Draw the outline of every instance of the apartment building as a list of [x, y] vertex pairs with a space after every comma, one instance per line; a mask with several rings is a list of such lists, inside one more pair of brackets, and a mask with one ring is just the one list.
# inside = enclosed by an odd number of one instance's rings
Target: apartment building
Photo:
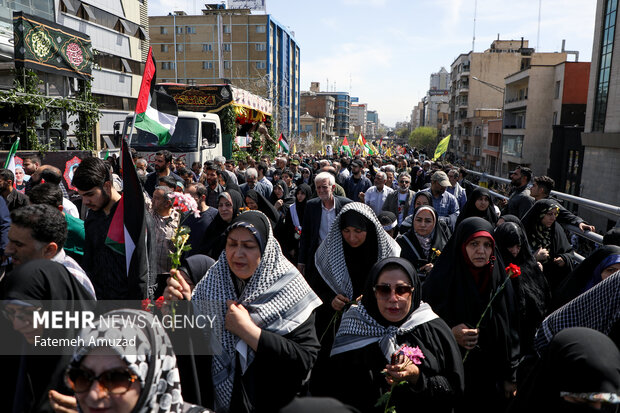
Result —
[[228, 9], [206, 5], [200, 15], [189, 15], [179, 10], [166, 16], [150, 16], [151, 42], [158, 65], [159, 82], [183, 83], [192, 85], [203, 84], [229, 83], [272, 101], [278, 131], [290, 136], [299, 132], [300, 78], [300, 48], [292, 32], [268, 14], [253, 14], [247, 9]]
[[[114, 123], [125, 118], [128, 113], [134, 110], [141, 82], [144, 63], [148, 50], [148, 21], [147, 14], [148, 2], [144, 0], [58, 0], [16, 1], [0, 0], [0, 44], [4, 44], [8, 38], [12, 43], [12, 11], [20, 11], [41, 17], [90, 36], [95, 57], [92, 72], [92, 92], [102, 106], [102, 117], [99, 122], [100, 136], [111, 139], [114, 135]], [[43, 83], [42, 89], [50, 96], [71, 96], [77, 92], [77, 81], [64, 76], [41, 72], [37, 72]], [[11, 88], [13, 79], [10, 71], [14, 67], [12, 51], [3, 49], [6, 53], [0, 53], [0, 85]], [[59, 128], [56, 132], [64, 136], [67, 132]], [[63, 116], [63, 123], [68, 120]]]

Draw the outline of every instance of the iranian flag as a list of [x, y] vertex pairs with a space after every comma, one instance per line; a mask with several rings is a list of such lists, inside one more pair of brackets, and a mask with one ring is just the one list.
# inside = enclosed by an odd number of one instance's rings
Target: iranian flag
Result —
[[347, 156], [352, 156], [351, 148], [350, 148], [347, 137], [345, 136], [341, 147], [345, 154], [349, 155]]
[[158, 145], [164, 145], [168, 143], [174, 131], [178, 116], [178, 108], [174, 99], [169, 95], [162, 91], [155, 91], [156, 77], [156, 65], [155, 60], [152, 55], [152, 48], [149, 49], [136, 107], [135, 127], [158, 136]]
[[13, 172], [14, 175], [15, 171], [15, 156], [19, 145], [20, 139], [18, 136], [16, 140], [11, 147], [7, 158], [5, 162], [4, 169], [8, 169]]
[[281, 133], [278, 140], [280, 151], [288, 154], [290, 152], [290, 148], [288, 143], [286, 139], [283, 134], [284, 133]]
[[365, 139], [362, 133], [360, 133], [360, 134], [357, 141], [358, 145], [362, 148], [365, 154], [373, 155], [374, 153], [372, 149]]

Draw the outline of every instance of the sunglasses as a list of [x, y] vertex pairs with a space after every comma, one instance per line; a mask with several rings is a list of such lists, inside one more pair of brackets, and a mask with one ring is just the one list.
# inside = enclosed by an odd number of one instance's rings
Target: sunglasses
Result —
[[380, 298], [385, 299], [389, 299], [391, 295], [392, 291], [394, 291], [395, 295], [399, 297], [405, 298], [410, 296], [413, 291], [413, 287], [409, 285], [403, 284], [396, 284], [393, 289], [391, 284], [378, 284], [373, 287], [374, 293]]
[[411, 182], [409, 181], [401, 180], [397, 182], [400, 182], [398, 183], [404, 184], [408, 184]]
[[91, 372], [78, 368], [68, 369], [66, 374], [67, 382], [70, 387], [76, 393], [81, 393], [89, 391], [94, 381], [96, 381], [106, 390], [108, 394], [114, 394], [118, 395], [126, 393], [130, 387], [139, 377], [127, 370], [112, 370], [106, 371], [96, 376]]

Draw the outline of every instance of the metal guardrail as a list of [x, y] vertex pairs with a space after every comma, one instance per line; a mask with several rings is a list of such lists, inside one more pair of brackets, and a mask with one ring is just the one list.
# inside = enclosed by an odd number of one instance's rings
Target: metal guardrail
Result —
[[[552, 190], [551, 195], [561, 200], [574, 203], [596, 211], [613, 215], [617, 217], [620, 225], [620, 207], [568, 194]], [[571, 225], [562, 226], [571, 233], [599, 244], [603, 244], [603, 236], [595, 232], [589, 231], [584, 232], [578, 227]], [[510, 184], [511, 180], [504, 178], [495, 176], [484, 173], [471, 170], [467, 170], [468, 173], [490, 181], [499, 182], [505, 184]], [[489, 189], [489, 193], [498, 198], [507, 200], [509, 197]], [[575, 253], [578, 261], [581, 262], [585, 258], [579, 254]]]

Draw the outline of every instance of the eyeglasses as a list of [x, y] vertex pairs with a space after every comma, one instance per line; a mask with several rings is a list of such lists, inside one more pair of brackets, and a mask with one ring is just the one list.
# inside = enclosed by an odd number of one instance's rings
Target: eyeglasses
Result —
[[2, 310], [2, 313], [5, 318], [12, 322], [15, 318], [22, 322], [27, 323], [32, 322], [33, 313], [41, 310], [41, 307], [27, 307], [23, 310], [18, 310], [6, 308]]
[[91, 372], [78, 368], [68, 369], [66, 376], [67, 382], [75, 393], [81, 393], [89, 391], [94, 381], [96, 381], [106, 390], [108, 394], [113, 394], [118, 395], [126, 393], [134, 382], [139, 378], [136, 375], [126, 370], [112, 370], [106, 371], [96, 376]]
[[392, 291], [394, 291], [395, 295], [399, 297], [406, 298], [412, 294], [413, 288], [412, 286], [404, 284], [396, 284], [393, 289], [391, 284], [378, 284], [373, 287], [374, 292], [377, 296], [382, 299], [389, 299], [391, 295]]
[[409, 184], [410, 182], [411, 181], [401, 180], [397, 182], [400, 182], [398, 183], [405, 184]]

